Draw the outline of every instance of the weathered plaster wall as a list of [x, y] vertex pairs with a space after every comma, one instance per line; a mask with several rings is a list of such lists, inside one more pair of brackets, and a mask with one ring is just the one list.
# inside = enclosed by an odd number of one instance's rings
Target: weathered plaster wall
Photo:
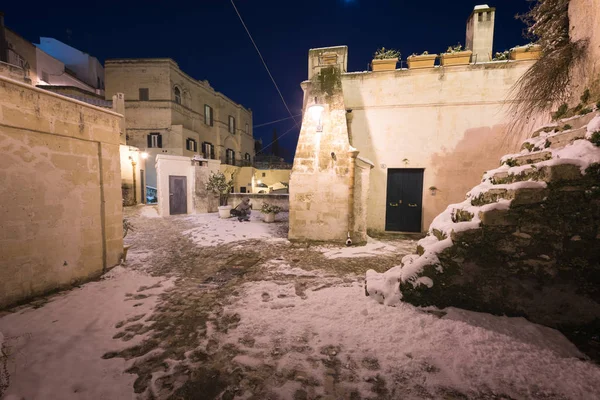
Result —
[[161, 155], [156, 156], [157, 185], [158, 201], [158, 207], [159, 215], [164, 216], [170, 215], [169, 200], [169, 176], [184, 176], [188, 179], [186, 181], [187, 197], [187, 214], [194, 213], [194, 197], [195, 187], [194, 168], [189, 157], [166, 155]]
[[219, 172], [220, 161], [216, 160], [210, 160], [202, 165], [192, 167], [194, 170], [195, 181], [194, 196], [194, 209], [196, 213], [209, 213], [218, 211], [219, 201], [219, 197], [211, 192], [207, 191], [206, 186], [208, 183], [210, 176], [214, 173]]
[[26, 62], [26, 69], [28, 72], [30, 82], [36, 82], [36, 71], [37, 67], [36, 58], [36, 47], [30, 42], [25, 39], [15, 32], [7, 28], [5, 30], [6, 40], [10, 48], [8, 62], [19, 66], [17, 58], [20, 57]]
[[9, 64], [4, 62], [0, 62], [0, 76], [2, 76], [27, 83], [30, 83], [29, 72], [20, 67], [16, 66], [17, 65]]
[[[528, 130], [517, 130], [511, 135], [507, 134], [506, 98], [513, 83], [533, 64], [529, 61], [516, 62], [497, 62], [473, 65], [417, 70], [399, 70], [388, 72], [350, 73], [341, 75], [346, 108], [353, 111], [350, 126], [351, 144], [360, 151], [360, 155], [372, 161], [375, 166], [371, 172], [368, 205], [368, 228], [375, 230], [385, 230], [387, 168], [424, 168], [423, 212], [422, 229], [426, 228], [435, 216], [445, 209], [448, 204], [463, 201], [466, 192], [480, 180], [481, 172], [496, 167], [499, 156], [515, 151]], [[434, 197], [428, 189], [432, 185], [439, 189]]]
[[120, 115], [23, 84], [0, 77], [0, 286], [0, 308], [19, 301], [95, 277], [119, 262], [122, 246], [121, 176], [119, 158], [119, 125]]

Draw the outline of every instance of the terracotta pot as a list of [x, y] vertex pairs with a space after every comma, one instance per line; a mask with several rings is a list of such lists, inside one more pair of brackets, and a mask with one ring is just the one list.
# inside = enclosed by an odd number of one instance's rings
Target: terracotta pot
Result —
[[467, 65], [470, 63], [472, 52], [471, 50], [462, 51], [453, 53], [442, 53], [440, 60], [440, 65], [444, 66]]
[[218, 207], [219, 217], [223, 219], [226, 219], [231, 217], [230, 211], [232, 207], [233, 206], [228, 205], [226, 206], [220, 206]]
[[431, 68], [434, 66], [436, 58], [437, 58], [437, 54], [430, 54], [426, 55], [415, 55], [407, 57], [408, 68], [410, 69]]
[[271, 223], [275, 221], [275, 215], [277, 214], [271, 213], [264, 213], [264, 222], [269, 223]]
[[372, 70], [373, 72], [382, 71], [392, 71], [396, 69], [396, 67], [398, 60], [396, 59], [373, 59], [372, 62]]
[[531, 46], [525, 46], [517, 47], [510, 50], [509, 56], [510, 60], [535, 60], [540, 58], [542, 53], [541, 52], [541, 45], [533, 45]]

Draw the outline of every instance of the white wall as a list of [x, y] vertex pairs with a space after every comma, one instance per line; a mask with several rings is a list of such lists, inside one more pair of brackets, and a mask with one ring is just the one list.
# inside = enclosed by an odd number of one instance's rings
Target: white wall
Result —
[[156, 157], [157, 186], [158, 206], [158, 211], [161, 216], [166, 216], [170, 215], [169, 208], [169, 176], [185, 176], [187, 179], [186, 185], [187, 193], [187, 213], [190, 214], [194, 212], [194, 200], [193, 196], [195, 188], [194, 174], [194, 170], [189, 157], [185, 157], [159, 154]]

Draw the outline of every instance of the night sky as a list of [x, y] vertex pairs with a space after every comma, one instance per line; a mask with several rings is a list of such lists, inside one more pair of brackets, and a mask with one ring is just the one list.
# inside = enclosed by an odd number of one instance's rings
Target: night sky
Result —
[[[254, 111], [254, 126], [290, 116], [284, 106], [238, 18], [229, 0], [198, 0], [194, 2], [164, 1], [136, 1], [106, 2], [66, 1], [40, 2], [2, 2], [6, 25], [32, 42], [37, 42], [40, 36], [54, 37], [96, 57], [102, 62], [108, 58], [172, 57], [186, 73], [199, 80], [208, 79], [213, 88]], [[340, 45], [349, 45], [348, 71], [366, 70], [373, 53], [378, 47], [395, 48], [401, 51], [403, 59], [414, 52], [438, 53], [459, 42], [464, 45], [466, 20], [475, 5], [486, 2], [475, 0], [439, 0], [419, 1], [389, 0], [234, 0], [265, 59], [293, 114], [301, 114], [302, 98], [300, 83], [307, 78], [307, 55], [310, 48]], [[522, 36], [524, 24], [514, 19], [515, 14], [526, 11], [531, 4], [526, 0], [491, 0], [486, 3], [497, 8], [494, 51], [501, 51], [527, 42]], [[262, 138], [265, 145], [270, 144], [274, 127], [282, 135], [295, 125], [291, 119], [276, 124], [254, 129], [255, 138]], [[286, 151], [288, 160], [292, 159], [299, 131], [295, 127], [280, 139], [280, 145]]]

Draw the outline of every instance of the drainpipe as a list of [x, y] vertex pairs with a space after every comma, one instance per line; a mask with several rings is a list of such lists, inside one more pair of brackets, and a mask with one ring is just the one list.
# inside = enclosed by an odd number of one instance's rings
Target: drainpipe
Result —
[[357, 149], [350, 147], [348, 153], [350, 157], [349, 176], [349, 199], [348, 228], [348, 232], [349, 236], [352, 236], [351, 233], [354, 233], [354, 225], [355, 221], [354, 208], [355, 182], [356, 159], [359, 153]]

